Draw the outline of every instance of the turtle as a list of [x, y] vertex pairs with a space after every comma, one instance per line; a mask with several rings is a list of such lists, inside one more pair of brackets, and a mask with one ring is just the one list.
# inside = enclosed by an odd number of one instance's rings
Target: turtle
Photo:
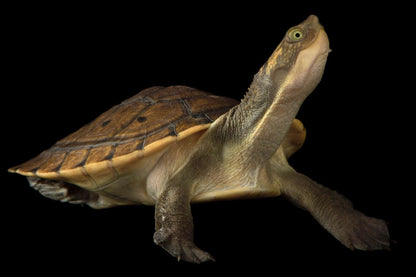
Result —
[[255, 76], [243, 99], [239, 101], [185, 86], [156, 86], [145, 89], [102, 114], [79, 130], [60, 140], [31, 160], [9, 169], [8, 171], [26, 176], [31, 186], [48, 198], [76, 204], [85, 204], [96, 209], [108, 208], [123, 205], [155, 205], [155, 225], [154, 242], [179, 260], [197, 263], [215, 260], [209, 253], [197, 247], [193, 240], [193, 221], [191, 211], [191, 203], [244, 198], [272, 197], [282, 195], [297, 206], [307, 211], [328, 231], [345, 246], [351, 249], [368, 250], [390, 249], [390, 238], [385, 220], [367, 216], [354, 208], [350, 200], [337, 192], [325, 187], [293, 169], [287, 161], [303, 144], [306, 136], [306, 129], [296, 116], [300, 106], [321, 80], [330, 49], [328, 36], [316, 15], [311, 15], [301, 23], [289, 29], [280, 43]]

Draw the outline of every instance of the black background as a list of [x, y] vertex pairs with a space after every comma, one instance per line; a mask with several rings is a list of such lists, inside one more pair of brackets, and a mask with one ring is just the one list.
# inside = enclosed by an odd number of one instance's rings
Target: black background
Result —
[[[161, 3], [128, 5], [99, 4], [95, 5], [25, 5], [4, 7], [3, 36], [2, 143], [5, 155], [1, 159], [1, 211], [2, 249], [6, 258], [0, 262], [16, 271], [29, 269], [33, 272], [114, 272], [139, 275], [149, 268], [159, 272], [165, 269], [193, 270], [197, 272], [216, 269], [246, 272], [250, 270], [279, 275], [282, 271], [338, 274], [342, 272], [401, 272], [410, 264], [405, 258], [412, 258], [410, 235], [414, 216], [411, 212], [410, 190], [415, 181], [405, 177], [412, 165], [412, 125], [405, 120], [411, 119], [412, 88], [407, 85], [412, 79], [410, 71], [413, 28], [402, 20], [410, 6], [370, 6], [358, 3], [309, 4], [297, 3], [292, 5], [251, 3], [226, 6], [195, 2], [191, 5], [165, 4]], [[193, 205], [196, 245], [212, 253], [218, 262], [197, 266], [178, 262], [152, 243], [154, 228], [153, 207], [141, 206], [99, 210], [56, 202], [45, 198], [30, 188], [23, 177], [6, 173], [7, 168], [33, 157], [56, 141], [81, 127], [109, 108], [149, 86], [181, 84], [241, 99], [250, 84], [253, 76], [277, 46], [288, 28], [303, 21], [310, 13], [318, 15], [328, 34], [333, 51], [329, 55], [325, 74], [320, 84], [303, 105], [298, 115], [308, 130], [305, 146], [289, 160], [297, 170], [350, 198], [358, 209], [371, 216], [382, 218], [389, 222], [392, 239], [397, 241], [391, 251], [371, 252], [350, 251], [342, 246], [307, 213], [296, 208], [281, 198], [219, 202]]]

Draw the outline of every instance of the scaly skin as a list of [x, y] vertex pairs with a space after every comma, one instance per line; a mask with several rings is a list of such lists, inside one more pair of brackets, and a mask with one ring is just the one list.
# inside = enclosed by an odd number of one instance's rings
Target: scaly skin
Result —
[[[281, 145], [301, 104], [319, 82], [323, 73], [327, 56], [330, 51], [327, 35], [315, 16], [310, 16], [306, 21], [291, 29], [266, 63], [256, 75], [245, 98], [242, 102], [214, 122], [208, 130], [193, 147], [186, 160], [179, 162], [181, 166], [169, 171], [169, 176], [158, 179], [167, 181], [163, 184], [149, 184], [163, 189], [154, 195], [158, 195], [156, 205], [156, 232], [153, 240], [178, 259], [196, 263], [213, 260], [209, 254], [197, 248], [193, 242], [193, 230], [190, 203], [192, 199], [205, 196], [210, 200], [220, 198], [224, 191], [231, 190], [240, 197], [251, 197], [272, 196], [282, 194], [291, 201], [310, 212], [323, 227], [349, 248], [367, 250], [389, 248], [389, 235], [384, 221], [368, 217], [353, 209], [351, 202], [341, 195], [318, 184], [292, 169], [288, 164]], [[163, 172], [159, 167], [157, 172]]]

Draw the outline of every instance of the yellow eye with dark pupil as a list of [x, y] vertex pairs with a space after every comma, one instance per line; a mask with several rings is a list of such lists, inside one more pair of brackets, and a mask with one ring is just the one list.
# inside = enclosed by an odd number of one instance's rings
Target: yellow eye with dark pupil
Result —
[[298, 41], [302, 39], [303, 37], [303, 30], [299, 29], [296, 29], [292, 30], [289, 34], [289, 38], [293, 41]]

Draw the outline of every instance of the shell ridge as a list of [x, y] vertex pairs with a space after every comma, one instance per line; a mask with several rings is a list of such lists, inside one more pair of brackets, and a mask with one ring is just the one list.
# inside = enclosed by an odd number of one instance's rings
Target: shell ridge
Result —
[[[109, 139], [98, 141], [91, 142], [90, 144], [83, 143], [83, 144], [67, 146], [55, 145], [49, 150], [53, 151], [61, 151], [64, 149], [69, 151], [88, 148], [94, 147], [107, 146], [116, 146], [116, 144], [121, 144], [132, 142], [136, 140], [142, 140], [149, 136], [156, 134], [162, 131], [170, 126], [175, 125], [190, 118], [190, 117], [199, 118], [199, 116], [194, 117], [192, 114], [178, 120], [172, 121], [160, 126], [157, 130], [150, 132], [145, 131], [144, 133], [137, 135], [125, 136], [122, 138], [115, 139], [113, 140]], [[206, 114], [214, 111], [228, 110], [227, 108], [215, 108], [207, 110], [203, 113], [205, 118], [212, 122], [214, 121]], [[195, 113], [194, 115], [201, 114], [199, 113]]]
[[180, 99], [180, 103], [181, 105], [185, 110], [188, 115], [191, 115], [192, 113], [192, 111], [188, 101], [186, 100], [188, 99]]
[[127, 99], [123, 101], [118, 105], [122, 106], [132, 104], [138, 102], [146, 102], [146, 101], [142, 95], [150, 92], [150, 95], [152, 95], [155, 93], [156, 93], [165, 88], [164, 86], [154, 86], [143, 90]]

